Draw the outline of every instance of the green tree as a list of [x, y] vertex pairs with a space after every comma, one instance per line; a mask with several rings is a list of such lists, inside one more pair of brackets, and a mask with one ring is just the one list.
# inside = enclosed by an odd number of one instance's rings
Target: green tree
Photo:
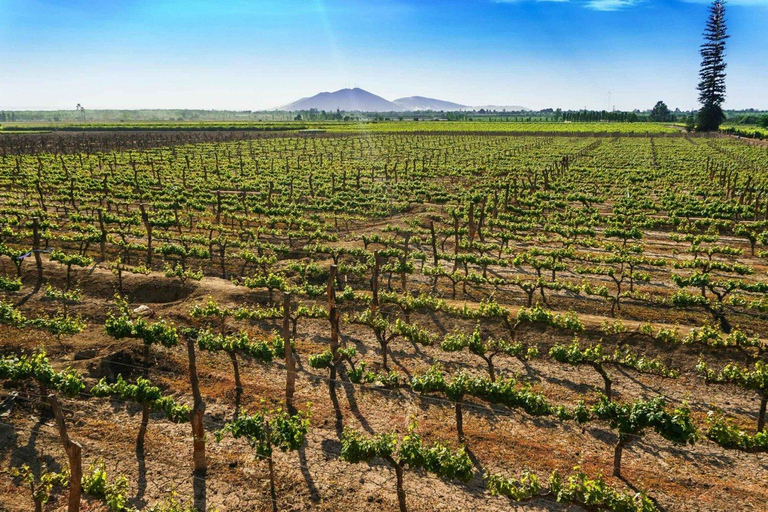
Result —
[[656, 122], [666, 122], [671, 120], [672, 116], [670, 111], [667, 105], [662, 101], [658, 101], [654, 107], [651, 111], [650, 116], [650, 120]]
[[724, 60], [727, 35], [726, 31], [725, 4], [723, 0], [714, 0], [709, 9], [709, 16], [704, 34], [705, 42], [700, 48], [702, 60], [699, 74], [700, 80], [698, 87], [699, 95], [699, 101], [702, 105], [697, 117], [697, 131], [716, 131], [725, 119], [725, 115], [722, 110], [722, 104], [725, 99], [725, 92], [726, 64]]
[[696, 124], [696, 120], [695, 116], [691, 115], [689, 115], [686, 120], [686, 123], [685, 128], [688, 133], [693, 132], [695, 129]]

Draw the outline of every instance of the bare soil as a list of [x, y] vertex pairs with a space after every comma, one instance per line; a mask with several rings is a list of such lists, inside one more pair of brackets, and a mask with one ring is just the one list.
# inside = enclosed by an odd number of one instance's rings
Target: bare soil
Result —
[[[593, 423], [585, 428], [478, 402], [465, 405], [465, 435], [478, 476], [468, 484], [449, 483], [420, 472], [407, 471], [405, 481], [409, 510], [565, 510], [547, 497], [520, 506], [486, 493], [482, 484], [483, 473], [504, 472], [512, 477], [528, 467], [545, 480], [553, 469], [567, 474], [577, 465], [591, 474], [603, 473], [611, 484], [623, 490], [646, 490], [664, 510], [764, 510], [768, 501], [768, 456], [722, 449], [704, 437], [695, 446], [678, 446], [650, 433], [627, 448], [623, 463], [624, 481], [609, 476], [616, 437], [605, 424]], [[62, 400], [70, 421], [71, 437], [82, 443], [86, 466], [100, 459], [111, 472], [127, 476], [132, 506], [142, 509], [172, 494], [222, 511], [271, 510], [266, 467], [245, 442], [226, 438], [217, 444], [212, 434], [234, 415], [234, 378], [227, 357], [200, 352], [198, 363], [206, 409], [209, 469], [204, 479], [191, 473], [191, 428], [155, 418], [150, 421], [144, 458], [136, 457], [135, 442], [141, 415], [138, 406], [97, 398]], [[376, 433], [405, 429], [413, 419], [426, 440], [443, 440], [457, 447], [453, 405], [446, 400], [418, 395], [404, 389], [390, 389], [339, 382], [335, 388], [343, 421], [338, 425], [329, 393], [328, 374], [311, 369], [306, 358], [327, 348], [329, 330], [327, 320], [301, 320], [296, 345], [300, 366], [296, 399], [302, 410], [311, 410], [312, 424], [307, 444], [300, 452], [276, 453], [279, 510], [397, 510], [394, 472], [382, 463], [348, 465], [339, 459], [341, 426]], [[757, 395], [731, 386], [708, 386], [691, 371], [701, 357], [723, 357], [698, 347], [666, 345], [645, 336], [611, 337], [598, 332], [607, 314], [605, 304], [558, 294], [550, 307], [576, 310], [588, 331], [581, 338], [611, 347], [621, 340], [682, 370], [680, 379], [667, 379], [611, 369], [620, 401], [665, 394], [673, 403], [688, 402], [702, 428], [708, 411], [719, 406], [746, 428], [754, 430], [759, 402]], [[105, 334], [102, 326], [111, 305], [115, 279], [107, 269], [96, 266], [76, 275], [85, 300], [71, 309], [87, 319], [89, 327], [80, 334], [59, 341], [38, 331], [0, 326], [0, 352], [5, 354], [44, 347], [57, 367], [71, 366], [86, 374], [91, 385], [103, 376], [139, 374], [144, 361], [137, 340], [116, 341]], [[45, 461], [54, 469], [65, 460], [52, 419], [33, 390], [0, 390], [0, 464], [3, 468]], [[210, 296], [222, 304], [234, 306], [266, 301], [266, 296], [217, 278], [205, 278], [182, 289], [159, 275], [126, 275], [124, 285], [134, 307], [145, 303], [156, 317], [190, 325], [189, 310]], [[603, 381], [592, 368], [565, 366], [544, 357], [526, 363], [498, 357], [498, 373], [526, 380], [552, 402], [571, 406], [580, 398], [595, 402]], [[438, 346], [424, 347], [396, 340], [390, 348], [393, 369], [408, 377], [439, 360], [447, 368], [486, 372], [483, 361], [469, 353], [444, 353]], [[251, 411], [282, 404], [285, 374], [281, 363], [264, 364], [242, 362], [244, 408]], [[150, 377], [183, 402], [191, 403], [184, 348], [152, 348]], [[700, 325], [704, 318], [698, 312], [679, 318], [656, 314], [647, 307], [627, 305], [621, 315], [630, 331], [646, 321]], [[373, 333], [359, 326], [342, 324], [343, 343], [356, 346], [361, 357], [377, 368], [380, 355]], [[12, 298], [24, 313], [34, 317], [57, 309], [34, 288], [34, 276], [27, 272], [24, 289]], [[0, 474], [0, 510], [11, 512], [32, 510], [28, 489], [14, 485], [6, 474]], [[520, 338], [537, 344], [544, 355], [554, 343], [570, 343], [572, 336], [533, 325], [522, 330]], [[475, 323], [443, 316], [417, 314], [410, 319], [440, 335], [459, 327], [470, 331]], [[246, 328], [252, 335], [268, 337], [276, 322], [233, 322], [233, 327]], [[45, 277], [60, 286], [65, 278], [61, 267], [46, 262]], [[58, 510], [65, 506], [66, 495], [54, 494], [46, 510]], [[504, 334], [499, 326], [482, 324], [487, 333]], [[82, 510], [103, 510], [101, 505], [88, 501]], [[520, 305], [520, 297], [503, 298]]]

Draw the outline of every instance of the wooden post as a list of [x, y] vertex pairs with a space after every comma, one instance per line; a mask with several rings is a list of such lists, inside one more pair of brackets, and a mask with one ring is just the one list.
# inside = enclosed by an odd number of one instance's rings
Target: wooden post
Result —
[[377, 312], [379, 304], [378, 292], [379, 280], [380, 264], [379, 259], [379, 255], [378, 251], [374, 251], [374, 267], [372, 279], [372, 298], [371, 309], [374, 316]]
[[468, 229], [469, 241], [470, 243], [474, 242], [475, 235], [476, 233], [475, 229], [474, 216], [474, 209], [475, 207], [474, 202], [470, 201], [468, 212]]
[[462, 403], [461, 398], [455, 402], [455, 417], [458, 437], [458, 441], [460, 444], [464, 444], [465, 438], [463, 428], [463, 424]]
[[234, 376], [236, 387], [236, 397], [235, 404], [234, 421], [239, 417], [239, 412], [242, 395], [244, 387], [243, 388], [240, 376], [239, 365], [236, 352], [233, 350], [228, 353], [233, 367]]
[[291, 337], [290, 318], [291, 293], [286, 291], [283, 295], [283, 307], [284, 311], [283, 320], [283, 328], [282, 332], [284, 344], [286, 371], [286, 409], [290, 415], [294, 415], [298, 412], [293, 403], [293, 396], [295, 391], [296, 369], [296, 365], [290, 341]]
[[336, 393], [336, 379], [340, 364], [341, 363], [338, 352], [339, 346], [339, 314], [336, 303], [336, 299], [334, 286], [337, 278], [338, 266], [334, 264], [330, 266], [327, 292], [328, 300], [328, 308], [331, 333], [330, 338], [330, 348], [332, 356], [332, 360], [330, 370], [330, 377], [328, 382], [330, 398], [334, 408], [337, 432], [341, 432], [342, 426], [343, 416], [339, 407], [338, 400]]
[[479, 239], [481, 243], [484, 243], [483, 227], [485, 220], [486, 213], [487, 197], [484, 197], [480, 205], [481, 210], [480, 211], [480, 215], [477, 227], [477, 234]]
[[433, 264], [436, 269], [439, 264], [439, 258], [437, 250], [437, 242], [436, 235], [434, 227], [434, 223], [431, 219], [429, 226], [431, 238], [431, 245], [433, 252]]
[[221, 218], [222, 200], [221, 195], [221, 190], [217, 190], [216, 193], [216, 197], [217, 201], [216, 206], [216, 215], [215, 222], [216, 224], [220, 224]]
[[454, 225], [454, 263], [453, 272], [457, 271], [459, 262], [457, 257], [459, 252], [460, 239], [459, 228], [459, 219], [458, 214], [455, 210], [452, 214]]
[[404, 476], [404, 471], [402, 466], [390, 456], [384, 458], [395, 469], [396, 477], [396, 483], [398, 502], [400, 512], [407, 512], [406, 499], [406, 495], [403, 484]]
[[42, 283], [43, 277], [43, 272], [42, 261], [40, 253], [40, 244], [39, 221], [39, 217], [35, 217], [32, 219], [33, 223], [33, 252], [36, 264], [38, 279], [37, 281], [38, 285]]
[[619, 440], [615, 448], [614, 453], [613, 472], [613, 476], [617, 477], [621, 477], [621, 465], [623, 450], [629, 443], [630, 437], [623, 434], [619, 434]]
[[100, 255], [101, 261], [106, 261], [106, 248], [107, 234], [104, 223], [103, 212], [100, 208], [98, 211], [98, 219], [101, 233], [100, 238]]
[[604, 382], [605, 392], [607, 398], [610, 402], [612, 399], [612, 380], [601, 364], [597, 363], [593, 363], [592, 365], [602, 378]]
[[61, 440], [68, 458], [70, 473], [69, 483], [68, 512], [79, 512], [82, 492], [82, 448], [80, 444], [71, 440], [69, 437], [62, 411], [57, 398], [55, 394], [47, 394], [47, 390], [45, 386], [41, 386], [41, 391], [43, 395], [47, 395], [46, 399], [53, 412]]
[[137, 445], [136, 449], [138, 455], [140, 453], [143, 459], [146, 432], [148, 427], [150, 410], [149, 409], [149, 405], [145, 404], [142, 404], [142, 418], [138, 436], [137, 439]]
[[405, 269], [407, 262], [409, 251], [409, 244], [411, 235], [410, 231], [404, 235], [403, 256], [401, 260], [401, 284], [402, 292], [406, 294], [407, 288], [407, 273]]
[[205, 432], [203, 421], [205, 406], [199, 388], [199, 378], [196, 365], [195, 341], [191, 337], [187, 337], [187, 345], [189, 369], [189, 377], [194, 399], [193, 409], [190, 418], [193, 436], [193, 459], [194, 469], [197, 474], [205, 473], [207, 466], [205, 450]]
[[[339, 315], [335, 300], [335, 294], [334, 285], [338, 269], [337, 265], [330, 265], [328, 286], [327, 290], [329, 318], [331, 330], [330, 343], [330, 348], [335, 362], [337, 358], [337, 351], [339, 347]], [[335, 379], [336, 369], [335, 363], [331, 370], [331, 380]]]

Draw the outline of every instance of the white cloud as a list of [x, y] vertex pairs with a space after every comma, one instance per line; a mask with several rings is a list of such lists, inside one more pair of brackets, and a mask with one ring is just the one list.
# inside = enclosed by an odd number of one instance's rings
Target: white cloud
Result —
[[[726, 8], [729, 6], [741, 6], [764, 7], [768, 7], [768, 0], [726, 0]], [[687, 3], [712, 4], [712, 0], [681, 0]]]
[[[645, 0], [586, 0], [580, 2], [585, 8], [597, 11], [615, 11], [634, 6], [639, 4]], [[727, 0], [727, 6], [734, 6], [763, 7], [768, 7], [768, 0]], [[521, 3], [529, 0], [490, 0], [494, 3], [501, 4], [506, 4]], [[679, 0], [686, 3], [710, 4], [713, 0]], [[572, 0], [531, 0], [538, 2], [567, 3]]]
[[[579, 1], [580, 4], [589, 9], [599, 11], [615, 11], [626, 7], [630, 7], [640, 2], [642, 0], [588, 0], [584, 1]], [[508, 4], [521, 3], [528, 0], [492, 0], [493, 3], [502, 4]], [[536, 2], [559, 3], [568, 3], [572, 0], [531, 0]], [[752, 2], [768, 2], [768, 0], [735, 0], [733, 1]], [[712, 1], [710, 0], [685, 0], [688, 1]]]
[[589, 0], [585, 5], [586, 8], [598, 11], [616, 11], [624, 8], [633, 6], [637, 4], [637, 0]]

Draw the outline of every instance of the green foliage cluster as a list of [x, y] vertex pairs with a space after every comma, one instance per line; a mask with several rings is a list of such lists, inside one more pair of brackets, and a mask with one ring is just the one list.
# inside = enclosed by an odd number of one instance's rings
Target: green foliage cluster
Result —
[[49, 390], [59, 392], [67, 396], [75, 397], [85, 389], [85, 383], [83, 377], [76, 371], [72, 369], [61, 371], [55, 370], [51, 365], [44, 351], [39, 351], [32, 354], [19, 357], [11, 356], [0, 358], [0, 379], [5, 379], [15, 382], [30, 379], [34, 380]]
[[267, 362], [271, 362], [274, 357], [282, 357], [279, 352], [275, 353], [275, 348], [264, 341], [256, 342], [251, 340], [246, 332], [241, 331], [235, 334], [228, 335], [216, 334], [208, 330], [203, 330], [198, 332], [197, 339], [197, 343], [200, 350], [215, 352], [220, 351], [231, 353], [239, 353], [259, 361]]
[[96, 462], [90, 466], [87, 472], [83, 475], [82, 484], [83, 492], [103, 501], [110, 512], [135, 512], [136, 509], [130, 507], [127, 495], [128, 489], [128, 481], [125, 476], [119, 475], [113, 479], [110, 479], [103, 462]]
[[726, 448], [731, 448], [749, 452], [764, 452], [768, 451], [768, 432], [758, 432], [752, 435], [743, 430], [739, 429], [733, 422], [728, 420], [720, 413], [711, 413], [708, 418], [708, 427], [706, 436], [717, 444]]
[[258, 457], [270, 457], [275, 446], [283, 451], [297, 450], [304, 445], [310, 424], [308, 415], [304, 412], [292, 416], [285, 412], [279, 411], [272, 412], [261, 412], [250, 415], [244, 415], [233, 421], [229, 422], [221, 429], [215, 433], [217, 441], [221, 441], [225, 434], [229, 433], [235, 438], [245, 438], [255, 451]]
[[584, 330], [584, 326], [578, 318], [575, 313], [571, 312], [563, 314], [550, 311], [538, 306], [531, 308], [521, 308], [518, 313], [516, 319], [518, 324], [526, 322], [531, 323], [542, 323], [549, 326], [561, 329], [568, 330], [575, 332], [580, 332]]
[[559, 472], [555, 471], [550, 475], [548, 489], [544, 488], [535, 474], [525, 469], [520, 477], [516, 478], [507, 477], [500, 474], [492, 474], [487, 476], [487, 484], [490, 494], [498, 496], [505, 496], [516, 502], [524, 502], [540, 496], [552, 496], [556, 502], [570, 506], [577, 506], [590, 510], [606, 510], [616, 512], [653, 512], [659, 510], [652, 501], [645, 493], [628, 493], [619, 491], [610, 485], [603, 479], [602, 475], [592, 478], [577, 467], [574, 472], [564, 481]]
[[153, 411], [162, 411], [168, 420], [179, 423], [188, 421], [191, 410], [189, 406], [177, 403], [172, 397], [163, 395], [159, 387], [153, 385], [148, 379], [138, 378], [135, 384], [129, 384], [123, 379], [122, 375], [118, 375], [116, 382], [109, 384], [104, 377], [89, 392], [96, 397], [112, 397], [122, 400], [132, 401], [149, 407]]
[[427, 372], [413, 377], [410, 383], [412, 389], [417, 392], [424, 393], [443, 393], [448, 399], [459, 402], [466, 396], [471, 396], [492, 403], [516, 409], [521, 409], [533, 416], [539, 416], [552, 415], [562, 419], [569, 419], [575, 416], [560, 406], [552, 406], [543, 395], [532, 391], [529, 385], [522, 384], [513, 379], [508, 379], [492, 381], [482, 377], [473, 377], [465, 372], [460, 372], [449, 379], [446, 378], [439, 365], [433, 365]]
[[436, 442], [426, 447], [420, 435], [415, 432], [413, 424], [406, 435], [401, 437], [394, 433], [379, 434], [371, 437], [352, 429], [345, 429], [342, 436], [341, 460], [351, 463], [369, 462], [376, 458], [381, 458], [411, 469], [421, 469], [446, 479], [454, 479], [466, 482], [473, 477], [473, 466], [470, 458], [463, 448], [453, 451], [440, 442]]
[[150, 323], [144, 319], [140, 318], [133, 320], [125, 313], [118, 316], [110, 314], [105, 321], [105, 332], [116, 339], [129, 338], [134, 338], [142, 340], [146, 344], [160, 344], [166, 347], [172, 347], [177, 345], [179, 341], [178, 331], [175, 326], [163, 320]]
[[679, 377], [679, 372], [668, 367], [660, 360], [646, 357], [630, 350], [618, 348], [611, 354], [605, 354], [603, 344], [598, 344], [586, 347], [582, 347], [576, 339], [568, 346], [556, 344], [551, 348], [549, 353], [556, 361], [573, 365], [588, 364], [598, 365], [611, 364], [635, 370], [639, 372], [673, 378]]
[[617, 431], [622, 439], [632, 436], [641, 435], [646, 429], [650, 428], [666, 439], [675, 443], [686, 444], [694, 444], [698, 438], [698, 431], [691, 418], [690, 411], [687, 406], [681, 406], [669, 412], [665, 397], [658, 397], [648, 400], [639, 400], [632, 403], [623, 404], [611, 401], [603, 396], [598, 403], [590, 409], [595, 418], [609, 422], [611, 428]]

